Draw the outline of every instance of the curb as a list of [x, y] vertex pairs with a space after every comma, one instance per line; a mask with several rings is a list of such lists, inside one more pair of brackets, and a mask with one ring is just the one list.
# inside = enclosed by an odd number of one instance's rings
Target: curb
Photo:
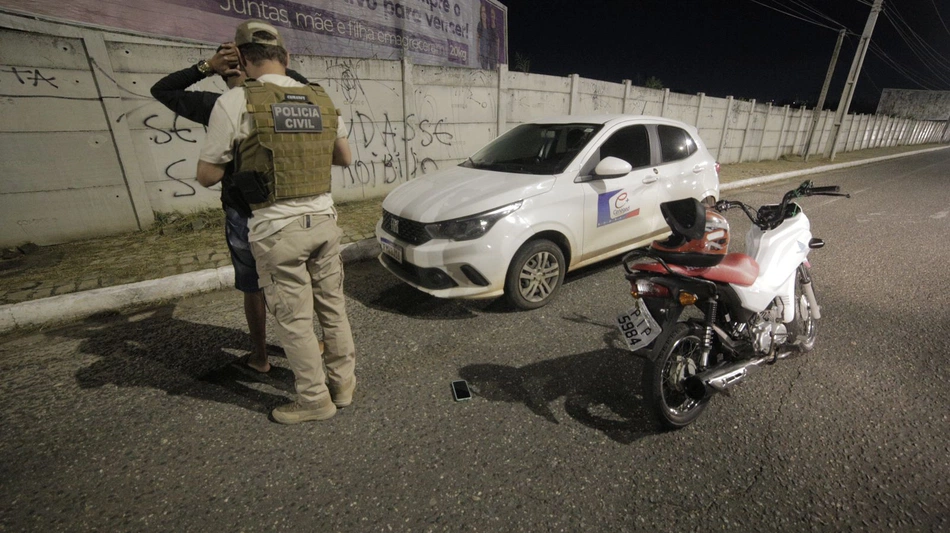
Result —
[[[37, 300], [0, 306], [0, 335], [21, 328], [27, 328], [81, 319], [98, 313], [233, 287], [234, 273], [233, 267], [227, 266], [152, 280], [50, 297]], [[831, 171], [950, 148], [945, 146], [845, 163], [827, 165], [801, 170], [742, 180], [721, 185], [720, 191], [739, 189], [783, 180], [806, 175]], [[374, 237], [343, 245], [341, 255], [345, 264], [375, 258], [381, 251]]]
[[793, 171], [766, 176], [746, 179], [721, 185], [720, 191], [737, 189], [759, 185], [806, 175], [826, 172], [878, 162], [950, 148], [950, 146], [938, 147], [913, 151], [897, 154], [844, 163], [826, 165], [797, 171]]
[[[99, 313], [202, 293], [231, 288], [234, 283], [234, 270], [232, 265], [218, 268], [176, 275], [164, 278], [49, 297], [31, 301], [0, 306], [0, 335], [21, 328], [29, 328], [81, 319]], [[360, 241], [343, 245], [341, 252], [344, 264], [374, 258], [381, 252], [376, 239], [365, 239]]]

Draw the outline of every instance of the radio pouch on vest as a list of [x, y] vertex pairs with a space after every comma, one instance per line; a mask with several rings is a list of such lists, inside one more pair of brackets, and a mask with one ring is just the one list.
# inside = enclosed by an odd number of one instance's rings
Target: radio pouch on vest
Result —
[[236, 152], [237, 169], [240, 173], [253, 172], [259, 174], [259, 180], [242, 179], [238, 185], [252, 210], [272, 205], [281, 200], [315, 196], [330, 192], [332, 156], [338, 128], [339, 113], [323, 88], [316, 84], [299, 87], [286, 87], [249, 79], [245, 84], [247, 111], [253, 121], [250, 133], [238, 146]]
[[268, 197], [268, 189], [263, 175], [255, 171], [244, 171], [233, 174], [232, 178], [233, 184], [246, 205], [247, 210], [250, 211], [250, 205], [266, 202]]

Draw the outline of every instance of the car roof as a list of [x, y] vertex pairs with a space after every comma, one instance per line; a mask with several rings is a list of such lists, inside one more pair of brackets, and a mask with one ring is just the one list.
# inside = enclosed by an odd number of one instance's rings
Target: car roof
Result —
[[543, 124], [556, 124], [587, 123], [609, 125], [622, 122], [645, 123], [657, 123], [690, 127], [689, 125], [677, 120], [657, 116], [645, 115], [621, 114], [605, 114], [601, 115], [562, 115], [542, 118], [529, 121], [528, 123]]

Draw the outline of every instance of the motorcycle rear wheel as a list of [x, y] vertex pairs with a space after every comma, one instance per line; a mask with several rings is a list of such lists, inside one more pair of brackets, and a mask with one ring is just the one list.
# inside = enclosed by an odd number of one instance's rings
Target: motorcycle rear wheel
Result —
[[685, 323], [677, 323], [656, 359], [647, 363], [644, 370], [644, 390], [654, 412], [663, 426], [670, 429], [679, 429], [688, 425], [697, 419], [708, 404], [708, 399], [696, 401], [687, 395], [683, 386], [685, 380], [698, 372], [702, 346], [702, 338], [694, 328]]

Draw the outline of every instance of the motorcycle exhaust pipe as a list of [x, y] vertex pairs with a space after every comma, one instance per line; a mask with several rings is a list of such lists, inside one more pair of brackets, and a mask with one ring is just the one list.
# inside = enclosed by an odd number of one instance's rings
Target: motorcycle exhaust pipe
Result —
[[757, 359], [723, 364], [687, 378], [684, 382], [684, 390], [689, 397], [695, 400], [700, 401], [708, 399], [716, 393], [723, 393], [728, 396], [731, 388], [741, 382], [762, 364], [773, 360], [772, 356]]

